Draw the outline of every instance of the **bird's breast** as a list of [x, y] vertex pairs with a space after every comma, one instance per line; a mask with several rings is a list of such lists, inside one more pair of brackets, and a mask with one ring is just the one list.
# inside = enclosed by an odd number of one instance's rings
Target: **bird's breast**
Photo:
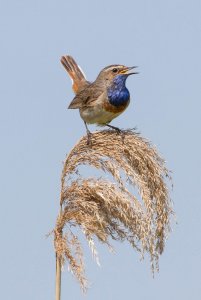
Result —
[[107, 95], [108, 97], [107, 101], [105, 101], [104, 106], [106, 110], [116, 113], [124, 111], [128, 105], [130, 101], [130, 95], [128, 90], [126, 87], [123, 89], [108, 89]]
[[103, 106], [105, 110], [106, 111], [111, 112], [116, 114], [117, 112], [117, 114], [122, 112], [126, 109], [129, 104], [130, 100], [130, 98], [127, 99], [127, 100], [120, 104], [119, 102], [118, 105], [115, 105], [108, 100], [104, 101]]

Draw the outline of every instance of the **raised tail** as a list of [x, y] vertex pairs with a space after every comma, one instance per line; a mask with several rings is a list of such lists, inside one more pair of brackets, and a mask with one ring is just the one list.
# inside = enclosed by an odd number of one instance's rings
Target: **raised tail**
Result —
[[72, 86], [74, 92], [77, 93], [87, 85], [88, 85], [88, 81], [87, 83], [84, 73], [83, 73], [80, 68], [72, 57], [68, 55], [61, 57], [61, 62], [64, 67], [68, 73], [72, 80], [73, 85]]

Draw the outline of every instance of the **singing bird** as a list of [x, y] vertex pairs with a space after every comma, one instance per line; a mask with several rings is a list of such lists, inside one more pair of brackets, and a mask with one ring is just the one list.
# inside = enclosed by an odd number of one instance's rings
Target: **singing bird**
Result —
[[68, 73], [72, 80], [72, 86], [75, 96], [68, 108], [71, 109], [79, 109], [80, 115], [84, 122], [87, 131], [88, 139], [87, 143], [89, 144], [91, 140], [90, 137], [91, 134], [86, 124], [96, 124], [100, 126], [107, 126], [120, 132], [120, 129], [109, 124], [112, 120], [120, 115], [128, 107], [130, 100], [130, 94], [125, 84], [128, 77], [133, 74], [137, 74], [137, 72], [129, 72], [137, 67], [127, 67], [123, 65], [110, 65], [102, 69], [95, 81], [92, 83], [86, 80], [84, 73], [72, 57], [68, 55], [61, 57], [61, 62]]

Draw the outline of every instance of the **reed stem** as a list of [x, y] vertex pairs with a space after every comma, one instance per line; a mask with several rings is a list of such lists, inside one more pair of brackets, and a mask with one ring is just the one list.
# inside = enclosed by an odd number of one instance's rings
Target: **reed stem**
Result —
[[[55, 300], [61, 300], [61, 259], [56, 252], [56, 278], [55, 295]], [[60, 211], [59, 215], [61, 216], [62, 212], [62, 205], [60, 201]]]
[[54, 299], [59, 300], [61, 299], [61, 263], [60, 259], [56, 253], [56, 298]]

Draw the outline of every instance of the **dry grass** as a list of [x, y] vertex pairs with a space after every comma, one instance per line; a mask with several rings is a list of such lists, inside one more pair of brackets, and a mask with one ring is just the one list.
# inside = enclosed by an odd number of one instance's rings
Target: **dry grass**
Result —
[[[92, 138], [92, 147], [87, 146], [87, 140], [84, 136], [72, 150], [65, 160], [61, 180], [61, 211], [58, 217], [54, 232], [55, 236], [55, 250], [63, 265], [67, 261], [70, 269], [79, 281], [83, 291], [87, 286], [87, 281], [85, 277], [82, 250], [78, 237], [73, 231], [74, 226], [79, 227], [86, 237], [95, 259], [99, 262], [94, 242], [94, 236], [101, 242], [106, 244], [110, 247], [111, 240], [128, 241], [143, 257], [145, 253], [149, 253], [152, 270], [158, 269], [159, 255], [163, 253], [165, 241], [170, 230], [170, 218], [173, 213], [166, 183], [166, 179], [171, 179], [165, 165], [164, 161], [159, 155], [156, 149], [145, 139], [138, 134], [130, 130], [125, 131], [121, 136], [111, 129], [93, 133]], [[79, 169], [81, 165], [88, 165], [110, 174], [114, 180], [107, 180], [103, 178], [85, 178], [79, 175]], [[139, 196], [135, 197], [131, 191], [133, 186]]]

